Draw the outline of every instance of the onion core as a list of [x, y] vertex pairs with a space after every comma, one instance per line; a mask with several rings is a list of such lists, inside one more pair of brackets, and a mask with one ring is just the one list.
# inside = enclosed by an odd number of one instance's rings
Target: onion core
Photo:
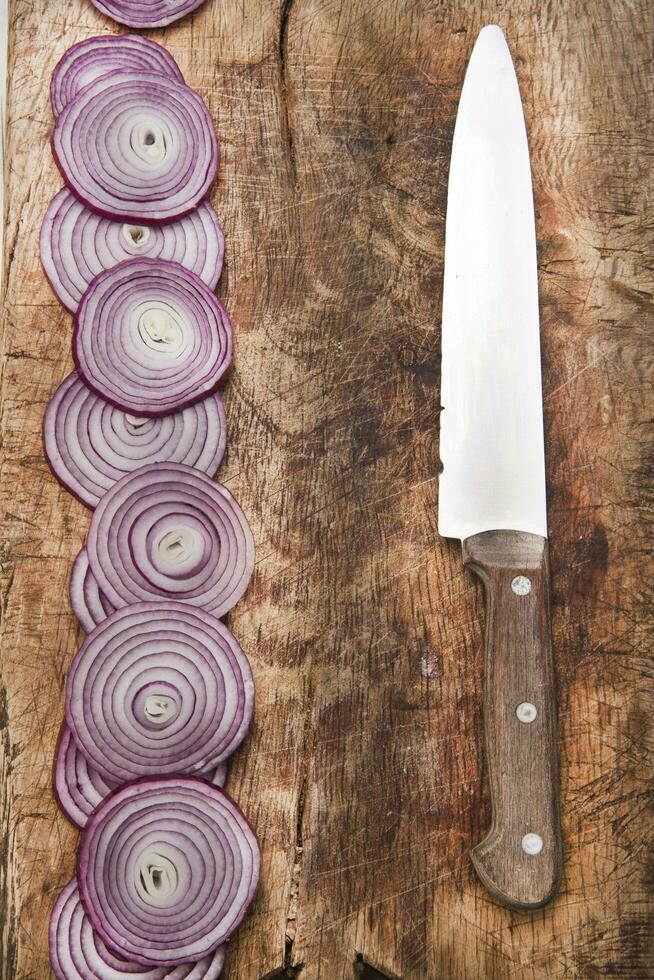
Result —
[[180, 602], [161, 601], [131, 605], [114, 613], [87, 637], [74, 659], [68, 675], [66, 695], [66, 720], [76, 743], [90, 765], [107, 780], [117, 783], [140, 777], [178, 773], [200, 774], [214, 769], [234, 752], [245, 736], [251, 720], [254, 700], [254, 685], [248, 660], [229, 630], [213, 616]]
[[94, 928], [109, 947], [124, 957], [145, 965], [172, 966], [207, 956], [227, 940], [242, 921], [256, 889], [260, 868], [260, 853], [253, 832], [237, 806], [224, 792], [201, 779], [177, 776], [131, 782], [109, 795], [90, 820], [78, 851], [78, 880], [82, 904]]
[[73, 353], [82, 381], [102, 398], [126, 412], [153, 417], [179, 410], [200, 400], [213, 392], [230, 366], [232, 358], [232, 326], [221, 303], [199, 278], [176, 263], [143, 258], [125, 261], [96, 277], [82, 299], [76, 319], [73, 344]]
[[113, 220], [152, 223], [179, 218], [193, 210], [206, 195], [217, 173], [219, 153], [210, 115], [200, 96], [189, 88], [155, 73], [108, 72], [85, 87], [58, 115], [52, 137], [53, 155], [66, 184], [79, 200], [92, 210]]
[[146, 464], [164, 461], [181, 462], [213, 476], [221, 461], [226, 445], [226, 421], [222, 400], [217, 392], [181, 411], [159, 418], [150, 418], [135, 416], [117, 409], [91, 391], [75, 371], [65, 379], [49, 403], [44, 420], [44, 444], [47, 461], [58, 479], [77, 499], [93, 509], [107, 490], [126, 474]]
[[176, 262], [193, 272], [211, 289], [215, 288], [221, 272], [224, 252], [224, 236], [214, 209], [205, 201], [183, 218], [161, 225], [151, 226], [112, 221], [89, 210], [66, 188], [62, 188], [51, 202], [42, 224], [40, 236], [40, 251], [43, 268], [56, 296], [70, 312], [75, 313], [86, 290], [97, 275], [130, 258], [146, 257]]
[[89, 565], [100, 589], [114, 607], [119, 608], [137, 602], [163, 598], [178, 599], [203, 608], [218, 618], [233, 607], [246, 590], [254, 567], [254, 541], [243, 512], [226, 489], [190, 467], [172, 463], [157, 463], [143, 467], [119, 481], [105, 494], [92, 515], [87, 542]]

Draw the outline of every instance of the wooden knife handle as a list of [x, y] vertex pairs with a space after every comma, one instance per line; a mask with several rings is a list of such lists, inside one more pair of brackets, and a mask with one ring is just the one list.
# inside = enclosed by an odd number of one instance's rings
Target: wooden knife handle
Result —
[[492, 802], [492, 823], [488, 835], [472, 852], [472, 861], [482, 882], [497, 900], [515, 909], [537, 909], [551, 900], [559, 887], [562, 870], [562, 848], [559, 809], [559, 782], [556, 737], [555, 690], [549, 612], [549, 570], [547, 540], [537, 535], [505, 530], [483, 532], [463, 541], [464, 563], [480, 576], [485, 586], [487, 615], [484, 707], [486, 750]]

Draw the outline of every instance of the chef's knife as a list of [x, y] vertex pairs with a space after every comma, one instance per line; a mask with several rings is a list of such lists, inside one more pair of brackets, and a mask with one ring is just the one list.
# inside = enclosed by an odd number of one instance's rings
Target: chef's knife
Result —
[[486, 668], [484, 705], [487, 760], [492, 800], [492, 824], [487, 837], [473, 849], [472, 859], [478, 875], [496, 899], [514, 908], [537, 908], [547, 903], [558, 889], [562, 865], [554, 686], [549, 619], [549, 581], [535, 226], [528, 145], [519, 90], [509, 50], [500, 27], [488, 26], [480, 32], [468, 67], [459, 104], [452, 149], [448, 193], [442, 326], [441, 455], [443, 466], [439, 490], [439, 533], [462, 541], [464, 563], [481, 577], [486, 591]]

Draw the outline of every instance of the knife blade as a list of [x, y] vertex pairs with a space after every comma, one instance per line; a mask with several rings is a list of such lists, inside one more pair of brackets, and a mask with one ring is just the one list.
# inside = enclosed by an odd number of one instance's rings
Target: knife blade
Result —
[[514, 908], [537, 908], [547, 903], [559, 888], [562, 866], [554, 680], [549, 621], [549, 581], [535, 220], [528, 144], [520, 94], [509, 48], [500, 27], [492, 25], [480, 31], [466, 73], [455, 124], [448, 189], [443, 290], [440, 454], [443, 467], [439, 482], [439, 534], [462, 540], [464, 563], [483, 580], [486, 596], [485, 737], [493, 816], [489, 833], [473, 850], [472, 860], [479, 877], [496, 899]]

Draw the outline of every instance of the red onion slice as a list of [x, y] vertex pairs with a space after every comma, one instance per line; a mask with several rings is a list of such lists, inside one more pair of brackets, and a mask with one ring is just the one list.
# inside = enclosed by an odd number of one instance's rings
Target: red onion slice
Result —
[[52, 106], [55, 117], [87, 85], [111, 71], [135, 72], [142, 71], [163, 75], [178, 83], [184, 84], [184, 78], [172, 55], [158, 44], [138, 35], [113, 35], [107, 34], [86, 39], [71, 46], [57, 64], [51, 77], [50, 92]]
[[146, 967], [134, 962], [127, 961], [113, 953], [94, 930], [80, 900], [77, 878], [75, 876], [61, 891], [55, 903], [49, 925], [49, 941], [51, 962], [55, 975], [60, 980], [136, 980], [217, 980], [222, 971], [225, 958], [226, 946], [220, 946], [214, 952], [195, 963], [187, 963], [173, 968], [161, 967]]
[[117, 222], [101, 217], [83, 206], [67, 188], [62, 188], [52, 201], [45, 216], [40, 232], [40, 251], [43, 268], [56, 296], [70, 312], [76, 313], [83, 294], [97, 275], [130, 258], [143, 257], [176, 262], [195, 273], [210, 289], [214, 289], [221, 274], [224, 250], [224, 236], [214, 209], [206, 200], [185, 217], [164, 225], [150, 226]]
[[212, 773], [207, 774], [206, 778], [214, 785], [223, 789], [227, 781], [229, 770], [228, 764], [226, 761], [219, 764]]
[[[86, 758], [77, 746], [65, 721], [59, 736], [55, 758], [53, 778], [55, 795], [62, 810], [71, 822], [82, 830], [92, 815], [105, 797], [117, 787], [118, 783], [108, 780], [89, 764]], [[201, 775], [216, 786], [224, 787], [228, 774], [228, 764], [226, 760], [215, 768]]]
[[57, 746], [54, 769], [54, 791], [62, 810], [73, 823], [81, 829], [85, 826], [89, 817], [106, 797], [119, 783], [107, 780], [96, 770], [89, 766], [85, 757], [78, 749], [72, 738], [69, 727], [65, 723], [62, 727]]
[[254, 567], [254, 545], [252, 533], [239, 506], [226, 489], [190, 467], [173, 463], [157, 463], [143, 467], [119, 481], [101, 500], [92, 516], [87, 541], [87, 551], [91, 570], [102, 592], [114, 607], [119, 608], [136, 602], [166, 598], [182, 600], [220, 617], [233, 607], [246, 590]]
[[200, 779], [174, 776], [169, 778], [138, 780], [111, 793], [89, 821], [78, 852], [78, 882], [82, 904], [94, 928], [109, 947], [123, 957], [147, 965], [172, 966], [206, 956], [226, 941], [240, 924], [256, 891], [260, 868], [260, 852], [252, 830], [238, 807], [223, 791]]
[[125, 412], [152, 417], [176, 411], [201, 400], [216, 389], [232, 361], [232, 326], [221, 303], [200, 279], [177, 263], [144, 258], [127, 260], [96, 277], [82, 299], [76, 319], [73, 343], [73, 353], [81, 378], [99, 396]]
[[69, 591], [72, 610], [85, 632], [89, 633], [115, 609], [100, 591], [97, 581], [90, 568], [86, 547], [82, 548], [74, 561], [71, 573]]
[[53, 156], [66, 184], [80, 201], [99, 214], [114, 220], [155, 223], [181, 217], [195, 208], [206, 195], [217, 173], [219, 153], [210, 115], [200, 96], [188, 87], [153, 73], [109, 72], [86, 86], [58, 115], [52, 137]]
[[117, 783], [141, 777], [178, 773], [199, 774], [212, 770], [230, 756], [242, 741], [251, 721], [254, 702], [254, 685], [249, 662], [233, 635], [219, 620], [204, 611], [179, 602], [163, 600], [129, 606], [112, 614], [85, 639], [69, 670], [66, 692], [66, 720], [76, 743], [90, 765], [106, 779]]
[[226, 420], [221, 397], [216, 393], [181, 411], [155, 419], [126, 414], [93, 393], [74, 372], [65, 379], [49, 403], [44, 420], [44, 443], [46, 458], [57, 479], [78, 499], [93, 509], [102, 497], [119, 479], [143, 465], [161, 461], [182, 462], [210, 475], [214, 475], [224, 454], [226, 443]]
[[200, 7], [204, 0], [91, 0], [95, 7], [103, 13], [119, 23], [132, 27], [149, 28], [165, 26], [172, 23]]

